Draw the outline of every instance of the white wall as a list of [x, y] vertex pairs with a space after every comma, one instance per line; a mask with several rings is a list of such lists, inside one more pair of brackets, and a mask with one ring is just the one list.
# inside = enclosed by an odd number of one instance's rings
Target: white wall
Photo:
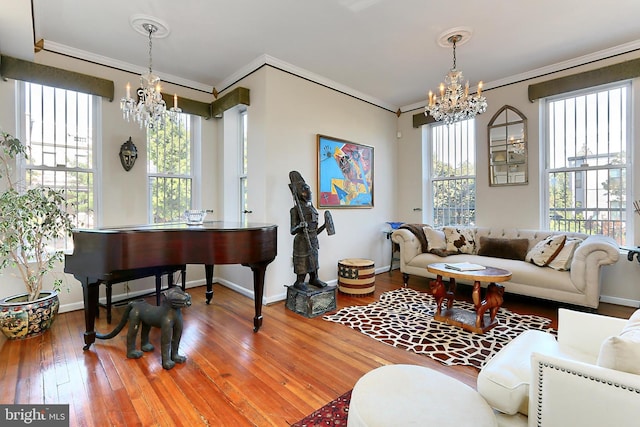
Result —
[[[248, 108], [249, 182], [249, 205], [252, 212], [250, 221], [278, 224], [278, 257], [268, 266], [265, 288], [265, 301], [271, 302], [286, 298], [286, 287], [295, 281], [291, 259], [293, 239], [289, 232], [290, 222], [289, 210], [293, 205], [288, 175], [291, 170], [298, 170], [314, 192], [314, 205], [317, 191], [317, 151], [316, 134], [323, 134], [374, 147], [374, 207], [370, 209], [331, 209], [337, 233], [332, 236], [322, 233], [319, 237], [319, 276], [323, 281], [335, 282], [337, 275], [337, 264], [340, 259], [356, 257], [372, 259], [379, 269], [389, 265], [390, 247], [382, 232], [386, 227], [385, 221], [394, 220], [396, 184], [396, 115], [390, 112], [271, 67], [264, 67], [237, 84], [251, 90], [251, 104]], [[221, 266], [215, 271], [223, 271], [226, 279], [250, 289], [253, 281], [246, 268]]]
[[[131, 224], [143, 224], [147, 222], [146, 169], [146, 147], [145, 132], [139, 129], [138, 125], [123, 120], [118, 101], [124, 94], [124, 89], [127, 82], [136, 84], [140, 76], [44, 51], [36, 55], [36, 62], [103, 78], [113, 80], [115, 85], [115, 99], [111, 102], [105, 99], [101, 100], [102, 127], [99, 131], [100, 145], [99, 155], [100, 159], [99, 172], [102, 176], [102, 186], [99, 192], [99, 204], [98, 208], [101, 213], [101, 226], [115, 226]], [[9, 132], [16, 133], [15, 80], [0, 81], [0, 126]], [[82, 288], [80, 284], [73, 276], [62, 274], [63, 265], [59, 265], [55, 274], [45, 279], [45, 288], [49, 287], [55, 278], [63, 278], [68, 285], [69, 291], [63, 290], [60, 296], [62, 311], [74, 310], [83, 308]], [[195, 161], [216, 163], [215, 147], [217, 122], [213, 120], [202, 120], [202, 158]], [[12, 270], [6, 270], [0, 274], [0, 296], [4, 297], [23, 292], [24, 288], [21, 281]], [[120, 162], [119, 153], [120, 147], [130, 136], [138, 149], [138, 158], [135, 165], [129, 172], [125, 171]], [[212, 95], [165, 83], [163, 83], [163, 92], [177, 93], [179, 97], [185, 97], [205, 102], [212, 102]], [[145, 279], [130, 283], [130, 292], [136, 293], [143, 289], [156, 287], [152, 279]], [[187, 278], [196, 280], [204, 277], [203, 268], [190, 267]], [[204, 180], [215, 184], [216, 179], [212, 169], [206, 166], [202, 167]], [[216, 202], [212, 194], [204, 194], [202, 198], [203, 207], [208, 208]], [[124, 286], [115, 286], [114, 294], [124, 291]]]
[[[422, 222], [422, 212], [414, 209], [423, 207], [421, 130], [412, 128], [412, 115], [420, 111], [404, 113], [398, 118], [391, 112], [266, 65], [236, 84], [250, 89], [251, 104], [248, 108], [249, 173], [251, 221], [278, 224], [278, 257], [267, 269], [264, 301], [271, 302], [284, 298], [287, 286], [295, 280], [291, 260], [293, 238], [289, 233], [289, 210], [293, 205], [288, 186], [288, 171], [299, 170], [316, 194], [317, 190], [316, 134], [323, 134], [375, 147], [374, 209], [332, 209], [337, 233], [333, 236], [320, 235], [320, 279], [335, 283], [337, 262], [346, 257], [371, 258], [379, 271], [389, 264], [389, 242], [382, 234], [388, 220], [414, 222]], [[538, 102], [530, 103], [527, 98], [528, 84], [633, 58], [632, 54], [612, 60], [603, 61], [541, 78], [486, 91], [490, 109], [478, 118], [477, 129], [478, 137], [477, 224], [484, 226], [500, 225], [539, 229], [539, 137]], [[35, 57], [38, 62], [114, 80], [116, 87], [115, 102], [102, 101], [102, 166], [103, 186], [101, 196], [102, 226], [115, 226], [146, 222], [146, 150], [143, 132], [134, 124], [128, 124], [122, 119], [118, 102], [128, 81], [136, 82], [136, 75], [42, 51]], [[515, 106], [527, 116], [529, 139], [529, 185], [510, 187], [488, 187], [488, 158], [486, 126], [492, 115], [505, 104]], [[202, 207], [214, 209], [213, 219], [220, 219], [224, 208], [221, 143], [224, 132], [222, 120], [202, 120], [202, 156], [199, 160], [203, 175]], [[623, 255], [617, 265], [606, 268], [604, 273], [603, 300], [632, 305], [640, 302], [640, 288], [637, 284], [638, 264], [628, 262]], [[214, 274], [221, 283], [252, 296], [252, 274], [248, 268], [239, 266], [216, 266]], [[15, 132], [14, 81], [0, 81], [0, 124], [6, 131]], [[138, 161], [130, 172], [125, 172], [118, 159], [119, 146], [131, 136], [139, 151]], [[61, 294], [62, 310], [82, 309], [81, 285], [72, 276], [65, 276], [72, 292]], [[211, 95], [165, 83], [164, 91], [204, 102], [212, 102]], [[0, 297], [23, 291], [20, 280], [7, 271], [1, 277]], [[201, 285], [205, 279], [202, 266], [189, 266], [187, 278], [191, 285]], [[143, 280], [130, 284], [132, 293], [152, 286], [151, 280]], [[639, 199], [640, 177], [639, 172], [634, 179], [635, 199]], [[635, 224], [636, 245], [640, 244], [640, 219]], [[634, 111], [639, 111], [637, 80]], [[634, 141], [640, 140], [639, 127], [634, 126]], [[635, 163], [640, 164], [640, 150], [634, 150]]]
[[[632, 53], [623, 56], [601, 61], [545, 76], [485, 91], [488, 103], [488, 110], [476, 118], [477, 145], [476, 222], [478, 226], [495, 226], [537, 229], [541, 227], [540, 208], [540, 125], [539, 102], [529, 102], [528, 97], [528, 85], [640, 57], [640, 53]], [[510, 105], [521, 111], [528, 118], [528, 135], [529, 181], [527, 185], [496, 187], [489, 187], [487, 126], [492, 116], [504, 105]], [[413, 111], [402, 114], [398, 126], [403, 135], [398, 151], [398, 186], [403, 189], [398, 200], [399, 220], [422, 222], [421, 212], [416, 213], [411, 209], [423, 204], [420, 186], [422, 169], [421, 156], [421, 130], [412, 128], [412, 116], [423, 111]], [[633, 306], [640, 304], [640, 284], [637, 278], [640, 271], [640, 264], [627, 262], [624, 250], [618, 263], [604, 269], [603, 278], [602, 301]], [[640, 109], [640, 79], [634, 79], [633, 86], [635, 103], [632, 114], [635, 121], [633, 128], [633, 164], [640, 164], [640, 150], [635, 148], [640, 140], [640, 128], [637, 113]], [[633, 201], [640, 199], [640, 171], [634, 167], [633, 197]], [[632, 214], [634, 222], [634, 241], [630, 246], [640, 245], [640, 217]], [[426, 205], [431, 207], [431, 203], [426, 200]]]
[[[379, 270], [388, 266], [390, 255], [389, 241], [384, 238], [385, 221], [395, 220], [396, 189], [397, 118], [395, 114], [354, 98], [267, 66], [242, 79], [237, 85], [250, 88], [251, 104], [248, 108], [249, 182], [250, 221], [278, 224], [278, 257], [267, 268], [264, 298], [268, 303], [285, 298], [286, 287], [295, 281], [291, 260], [293, 238], [289, 233], [289, 209], [294, 205], [288, 187], [288, 171], [299, 170], [316, 194], [317, 186], [316, 134], [324, 134], [374, 147], [374, 207], [370, 209], [332, 209], [336, 235], [320, 234], [320, 262], [319, 277], [326, 282], [336, 282], [338, 260], [350, 257], [371, 258]], [[144, 133], [134, 124], [128, 124], [122, 118], [119, 105], [126, 83], [138, 81], [136, 75], [42, 51], [36, 57], [37, 62], [114, 80], [116, 88], [115, 101], [101, 101], [102, 119], [101, 139], [102, 177], [101, 207], [103, 227], [145, 223], [147, 219], [146, 184], [146, 150]], [[203, 175], [202, 207], [214, 210], [213, 219], [221, 220], [225, 201], [222, 196], [224, 159], [222, 153], [223, 121], [218, 119], [202, 120], [202, 156], [199, 160]], [[244, 266], [221, 266], [214, 268], [214, 277], [225, 285], [251, 297], [253, 279], [250, 269]], [[14, 81], [1, 81], [0, 86], [0, 125], [8, 131], [15, 132]], [[72, 291], [61, 294], [61, 311], [83, 308], [81, 284], [71, 276], [62, 274], [62, 264], [57, 273], [64, 276]], [[120, 146], [130, 135], [138, 148], [139, 156], [134, 168], [127, 173], [122, 167], [118, 156]], [[20, 280], [7, 271], [1, 277], [0, 297], [24, 291]], [[162, 91], [206, 102], [213, 100], [211, 95], [164, 83]], [[204, 283], [204, 267], [188, 266], [187, 279], [192, 287]], [[130, 283], [130, 293], [154, 287], [151, 278]], [[124, 291], [116, 286], [113, 294]]]

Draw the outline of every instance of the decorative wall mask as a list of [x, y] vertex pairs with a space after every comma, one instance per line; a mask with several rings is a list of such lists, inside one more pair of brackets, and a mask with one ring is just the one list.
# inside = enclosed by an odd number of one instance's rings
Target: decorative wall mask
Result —
[[126, 171], [130, 171], [134, 165], [137, 158], [138, 157], [137, 148], [132, 141], [130, 136], [128, 140], [121, 145], [119, 156], [123, 167]]

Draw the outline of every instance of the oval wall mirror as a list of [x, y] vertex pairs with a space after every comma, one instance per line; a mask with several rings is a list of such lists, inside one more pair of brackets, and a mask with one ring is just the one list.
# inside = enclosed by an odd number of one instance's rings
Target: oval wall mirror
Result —
[[505, 105], [493, 116], [488, 125], [489, 157], [489, 172], [490, 186], [523, 185], [528, 183], [527, 133], [527, 119], [520, 111], [510, 105]]

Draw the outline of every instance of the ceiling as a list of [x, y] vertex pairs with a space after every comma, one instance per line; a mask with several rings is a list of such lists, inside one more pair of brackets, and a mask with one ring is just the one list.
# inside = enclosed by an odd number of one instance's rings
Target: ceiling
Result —
[[423, 0], [166, 0], [31, 0], [0, 0], [0, 53], [33, 60], [33, 42], [44, 38], [45, 49], [138, 73], [148, 67], [148, 39], [130, 26], [130, 18], [140, 13], [165, 22], [170, 31], [167, 37], [153, 40], [153, 69], [163, 80], [210, 92], [214, 87], [220, 91], [257, 67], [267, 63], [353, 95], [392, 111], [415, 109], [424, 104], [428, 89], [435, 90], [452, 64], [452, 50], [438, 45], [439, 36], [451, 28], [464, 27], [472, 31], [471, 39], [457, 47], [457, 65], [473, 89], [479, 80], [484, 80], [485, 89], [584, 62], [640, 48], [640, 0], [614, 0], [605, 3], [593, 0], [550, 0], [522, 1], [507, 0], [442, 2]]

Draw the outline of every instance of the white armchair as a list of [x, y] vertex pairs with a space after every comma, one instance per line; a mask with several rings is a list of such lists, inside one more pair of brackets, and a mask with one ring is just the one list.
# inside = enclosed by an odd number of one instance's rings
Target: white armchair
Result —
[[[497, 353], [482, 369], [478, 376], [477, 390], [496, 411], [499, 426], [601, 426], [606, 425], [625, 426], [640, 425], [640, 375], [597, 365], [604, 341], [611, 342], [610, 337], [618, 337], [634, 318], [640, 319], [640, 309], [629, 321], [610, 317], [564, 309], [560, 309], [558, 315], [558, 335], [557, 340], [549, 333], [538, 331], [528, 331], [520, 335]], [[631, 345], [640, 347], [640, 342]], [[640, 371], [640, 359], [637, 364]]]

